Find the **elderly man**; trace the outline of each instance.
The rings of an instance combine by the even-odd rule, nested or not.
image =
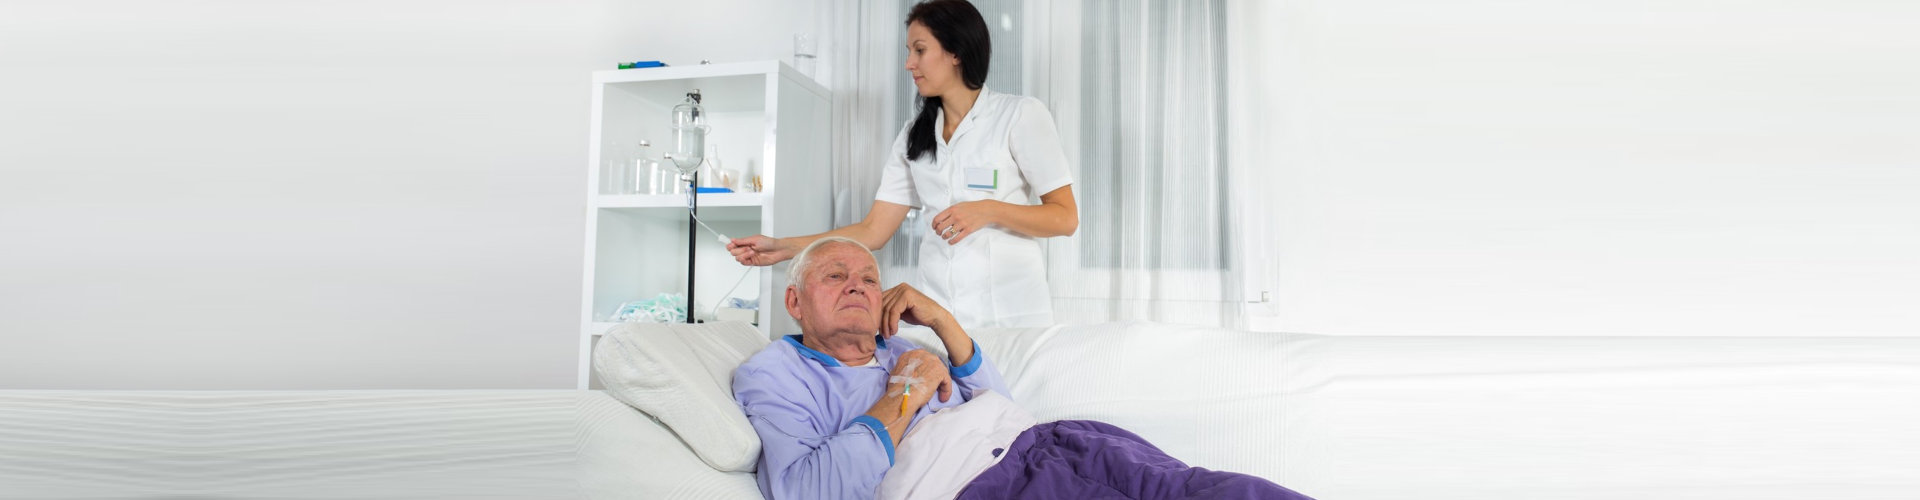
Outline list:
[[[735,369],[734,394],[763,443],[756,478],[767,499],[821,499],[893,497],[980,498],[1224,498],[1311,499],[1254,476],[1188,467],[1130,432],[1099,422],[1074,420],[1038,423],[1009,400],[1000,373],[945,308],[904,284],[882,293],[877,262],[864,246],[850,238],[828,237],[810,244],[794,258],[784,304],[803,332],[776,341]],[[903,338],[890,336],[898,321],[931,328],[951,355],[943,360]],[[917,428],[914,445],[900,450],[900,470],[889,476],[896,463],[896,451],[910,428]]]
[[[769,498],[871,498],[893,461],[896,447],[913,423],[934,410],[956,406],[984,389],[1006,394],[1001,377],[945,308],[905,285],[887,292],[886,302],[905,307],[896,320],[932,328],[950,354],[945,361],[905,339],[879,336],[883,300],[877,261],[863,245],[850,239],[833,237],[818,240],[799,253],[792,263],[784,304],[803,332],[780,339],[736,369],[734,392],[764,444],[757,474],[761,492]]]

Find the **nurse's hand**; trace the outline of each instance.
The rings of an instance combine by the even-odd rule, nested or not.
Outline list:
[[[756,235],[747,237],[731,239],[726,248],[739,264],[753,266],[767,266],[790,259],[794,256],[795,250],[783,244],[781,240],[763,235]]]
[[[900,322],[937,329],[943,324],[950,324],[955,320],[950,312],[934,301],[909,285],[903,283],[883,292],[882,299],[880,332],[883,337],[889,338],[898,332]]]
[[[998,222],[999,210],[1004,203],[996,200],[981,200],[979,201],[962,202],[951,206],[933,217],[931,223],[931,229],[950,244],[955,244],[980,229]]]

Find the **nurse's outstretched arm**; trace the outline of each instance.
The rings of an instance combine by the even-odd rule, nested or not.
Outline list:
[[[903,222],[910,207],[904,205],[876,200],[867,214],[860,222],[818,234],[777,238],[761,235],[732,239],[726,248],[741,265],[768,266],[790,259],[812,242],[824,237],[839,236],[851,238],[876,251],[882,248]]]

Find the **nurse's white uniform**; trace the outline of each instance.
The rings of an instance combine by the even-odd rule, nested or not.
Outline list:
[[[912,121],[903,126],[885,167],[875,199],[921,209],[922,217],[912,223],[931,224],[931,218],[957,203],[991,199],[1019,205],[1036,205],[1040,195],[1071,184],[1070,170],[1052,116],[1037,98],[1002,94],[983,88],[976,101],[949,141],[938,136],[945,110],[937,111],[934,154],[907,159],[907,137]],[[1045,326],[1054,323],[1043,250],[1038,240],[994,225],[980,229],[952,246],[930,229],[920,243],[917,279],[907,281],[952,312],[963,328]]]

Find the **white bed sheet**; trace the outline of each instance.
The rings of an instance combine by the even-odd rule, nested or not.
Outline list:
[[[719,473],[699,462],[669,431],[640,413],[596,391],[546,391],[103,392],[99,391],[0,391],[0,498],[337,498],[717,498],[758,496],[751,475]]]
[[[1920,338],[1527,338],[1317,337],[1296,340],[1278,420],[1284,428],[1282,474],[1290,483],[1333,499],[1620,499],[1912,499],[1920,488],[1920,380]]]
[[[984,352],[1005,371],[1013,399],[1042,420],[1093,419],[1130,429],[1191,465],[1258,475],[1324,500],[1477,499],[1913,499],[1920,488],[1920,396],[1920,338],[1354,337],[1258,333],[1150,323],[1108,324],[975,332]],[[926,332],[908,331],[921,345],[938,346]]]
[[[1911,499],[1920,485],[1920,373],[1920,338],[1690,338],[1336,337],[1241,332],[1147,322],[974,332],[984,352],[1004,371],[1013,399],[1041,420],[1092,418],[1131,430],[1192,465],[1259,475],[1323,500],[1454,499]],[[663,426],[596,391],[124,392],[0,391],[0,498],[755,498],[753,475],[717,472],[700,461]],[[939,350],[930,337],[914,340]]]

